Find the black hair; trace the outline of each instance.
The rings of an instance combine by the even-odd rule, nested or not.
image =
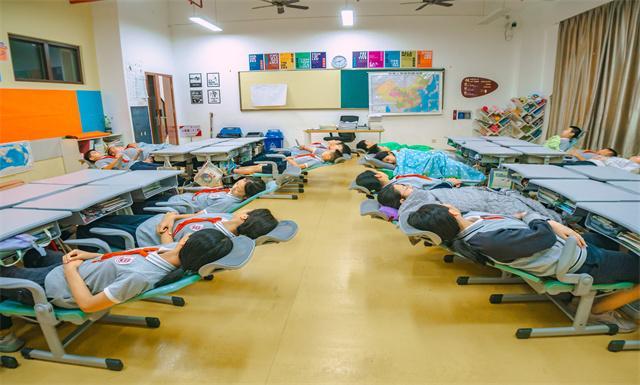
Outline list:
[[[394,184],[390,184],[385,187],[381,189],[377,196],[377,201],[383,206],[391,207],[397,209],[399,209],[401,205],[401,201],[402,197],[400,193],[394,189]]]
[[[603,148],[606,150],[610,151],[612,155],[610,156],[616,157],[618,156],[618,152],[612,148]]]
[[[90,149],[84,153],[83,156],[83,157],[85,161],[93,163],[93,161],[91,159],[91,153],[96,150],[94,149]]]
[[[227,255],[233,249],[233,242],[221,232],[215,229],[202,229],[191,234],[179,252],[179,257],[182,269],[188,272],[196,272],[204,265],[214,262]]]
[[[379,191],[383,187],[381,182],[376,177],[376,173],[370,170],[368,170],[363,172],[356,177],[356,184],[363,187],[367,188],[370,192],[375,193]]]
[[[381,151],[380,150],[379,146],[376,144],[375,144],[370,147],[369,148],[367,151],[368,154],[376,154]]]
[[[237,228],[238,234],[247,236],[252,239],[255,239],[266,234],[275,229],[278,224],[277,220],[268,209],[256,209],[249,212],[246,220]]]
[[[265,190],[266,186],[265,182],[261,179],[257,177],[246,177],[246,183],[244,187],[245,191],[245,199],[249,198]]]
[[[363,151],[367,152],[368,149],[366,144],[366,140],[361,140],[356,144],[356,148],[359,149],[363,150]]]
[[[334,162],[343,155],[341,151],[337,150],[333,150],[332,154],[331,152],[331,157],[329,160],[329,162]]]
[[[582,129],[580,127],[574,126],[570,126],[571,130],[572,130],[573,138],[577,138],[582,132]]]
[[[376,153],[375,158],[376,159],[381,161],[385,161],[383,159],[389,155],[391,153],[388,151],[383,151]]]
[[[349,154],[349,156],[352,152],[352,151],[348,145],[344,143],[342,143],[342,148],[341,152],[344,154]]]
[[[461,230],[459,225],[454,216],[450,213],[448,208],[445,206],[437,204],[427,204],[422,206],[416,211],[410,214],[408,218],[408,224],[420,230],[432,232],[436,234],[445,242],[449,242],[453,240]]]

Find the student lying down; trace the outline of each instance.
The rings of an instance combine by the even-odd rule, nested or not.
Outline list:
[[[379,152],[386,151],[394,151],[402,149],[409,149],[426,152],[434,149],[430,146],[422,145],[415,145],[401,144],[397,142],[382,142],[377,144],[371,141],[366,140],[362,140],[357,143],[356,148],[360,149],[364,151],[368,154],[375,154]]]
[[[288,165],[304,169],[319,165],[323,163],[333,163],[344,155],[338,150],[327,150],[322,152],[321,155],[305,152],[285,158],[284,160],[275,158],[263,157],[258,157],[253,161],[245,163],[244,166],[235,168],[232,173],[243,175],[249,175],[257,173],[273,174],[272,165],[266,164],[251,164],[257,161],[270,161],[275,163],[279,173],[283,173]]]
[[[450,158],[447,154],[441,151],[433,151],[425,152],[406,149],[402,149],[398,151],[386,151],[376,154],[375,158],[383,162],[396,165],[393,171],[394,175],[420,174],[434,178],[456,178],[481,182],[486,179],[485,175],[481,172],[463,163]]]
[[[166,202],[173,203],[185,204],[189,206],[195,211],[206,210],[209,212],[226,212],[239,203],[265,190],[267,186],[262,179],[253,177],[246,177],[239,180],[230,188],[220,188],[204,189],[194,193],[185,193],[172,196]]]
[[[366,188],[373,193],[377,193],[384,187],[398,183],[403,184],[410,185],[418,189],[431,189],[456,187],[460,186],[461,181],[455,178],[440,179],[436,179],[420,175],[399,175],[391,178],[384,172],[376,170],[368,170],[363,172],[356,177],[356,184]]]
[[[450,204],[465,212],[475,211],[497,213],[503,215],[512,215],[523,212],[534,212],[546,218],[561,221],[560,215],[552,210],[547,209],[541,203],[526,197],[513,190],[506,190],[496,191],[483,187],[442,188],[431,190],[421,190],[408,185],[397,183],[382,189],[376,198],[381,205],[399,209],[398,216],[408,215],[428,203]]]
[[[25,268],[14,266],[0,268],[0,277],[26,279],[35,282],[44,288],[47,296],[54,305],[65,308],[79,308],[86,312],[96,312],[126,301],[152,288],[165,277],[179,268],[187,272],[196,273],[202,266],[216,261],[230,253],[233,247],[232,240],[216,229],[205,229],[184,237],[171,249],[160,249],[152,248],[105,254],[91,253],[78,250],[74,250],[53,260],[51,265],[35,268]],[[20,290],[3,290],[2,296],[29,304],[33,304],[33,299]]]
[[[570,236],[577,239],[578,243],[568,273],[585,273],[593,276],[595,284],[604,284],[620,282],[631,282],[638,283],[640,279],[640,259],[634,255],[617,251],[617,245],[608,245],[608,240],[595,234],[586,233],[582,236],[562,224],[534,213],[520,213],[512,217],[478,212],[469,212],[463,215],[459,209],[452,205],[427,204],[410,214],[407,220],[410,225],[418,229],[435,233],[445,242],[452,245],[453,250],[465,255],[469,250],[496,263],[511,266],[539,276],[551,276],[555,275],[557,265],[566,239]]]
[[[84,238],[97,237],[118,248],[124,248],[124,241],[119,237],[98,235],[90,232],[91,228],[103,228],[123,230],[132,235],[136,241],[137,246],[142,247],[173,243],[176,239],[180,239],[189,234],[204,229],[216,229],[230,238],[241,235],[255,239],[272,231],[278,224],[277,220],[268,209],[240,210],[232,214],[224,213],[208,213],[202,212],[194,214],[180,214],[173,212],[155,215],[113,215],[104,217],[88,225],[78,227],[77,238]]]

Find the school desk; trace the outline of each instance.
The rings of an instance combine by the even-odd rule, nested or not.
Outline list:
[[[566,166],[568,169],[585,175],[591,179],[608,182],[609,181],[640,181],[640,175],[629,172],[618,168],[605,166],[601,167],[600,166],[581,165],[577,166]]]
[[[110,178],[127,172],[126,170],[112,170],[90,169],[85,169],[67,174],[31,182],[37,184],[50,184],[59,185],[78,186],[99,180]]]
[[[131,195],[134,201],[144,201],[156,195],[166,191],[178,189],[178,181],[177,176],[181,174],[181,171],[175,170],[140,170],[138,171],[133,171],[110,178],[106,180],[102,180],[90,183],[89,186],[106,186],[119,185],[132,187]]]

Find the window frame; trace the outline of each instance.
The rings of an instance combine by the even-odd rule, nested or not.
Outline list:
[[[11,57],[12,63],[12,70],[15,82],[32,82],[47,83],[70,84],[84,84],[84,73],[82,61],[81,47],[76,45],[26,36],[22,35],[8,33],[9,47],[12,39],[20,40],[28,42],[42,44],[44,49],[44,59],[45,73],[48,79],[40,79],[20,78],[16,77],[15,68],[13,61],[13,57]],[[57,80],[53,79],[53,72],[50,63],[51,62],[49,50],[50,45],[58,47],[72,49],[77,52],[78,70],[79,81],[75,81]]]

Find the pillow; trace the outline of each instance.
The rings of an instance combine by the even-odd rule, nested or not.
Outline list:
[[[386,206],[380,206],[379,211],[384,214],[388,217],[390,221],[394,221],[398,219],[398,210],[394,208]]]

